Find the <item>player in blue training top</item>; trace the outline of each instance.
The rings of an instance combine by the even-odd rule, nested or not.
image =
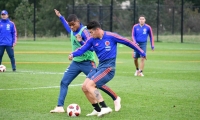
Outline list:
[[[154,50],[154,40],[152,28],[147,24],[145,24],[145,22],[146,20],[144,15],[140,15],[142,16],[139,16],[139,23],[134,25],[132,29],[132,38],[133,42],[138,44],[142,50],[146,53],[147,41],[148,36],[150,37],[150,41],[152,50]],[[137,76],[144,76],[143,72],[144,68],[144,64],[145,60],[144,58],[141,58],[140,65],[139,67],[138,58],[140,58],[140,54],[136,51],[134,51],[134,55],[133,55],[135,67],[136,67],[136,71],[134,75]]]
[[[71,82],[82,72],[87,76],[91,69],[96,68],[94,61],[94,54],[92,51],[94,50],[91,48],[82,55],[83,56],[74,57],[73,61],[71,63],[64,73],[63,77],[60,84],[60,92],[57,105],[54,109],[49,112],[54,113],[65,112],[64,107],[63,109],[65,99],[68,91],[68,87]],[[76,15],[72,14],[68,16],[67,21],[65,19],[60,13],[58,10],[54,9],[55,13],[60,19],[61,21],[68,33],[71,33],[70,40],[71,38],[72,51],[74,51],[83,45],[85,41],[89,38],[89,33],[85,26],[82,25]],[[119,111],[121,107],[120,101],[121,99],[115,92],[108,87],[108,86],[105,85],[99,88],[100,89],[106,93],[113,99],[115,107],[115,111]],[[95,104],[93,104],[97,101],[94,99],[90,98],[90,96],[87,96],[93,106],[95,106]],[[87,115],[88,116],[96,115],[96,113],[94,110],[93,112]],[[77,40],[76,36],[77,37],[78,35],[79,39]]]
[[[12,69],[15,73],[16,69],[16,65],[15,61],[14,48],[17,42],[17,30],[14,22],[12,22],[9,18],[8,12],[6,10],[2,10],[1,12],[0,27],[0,64],[1,66],[3,56],[4,54],[5,49],[10,59],[12,67]]]
[[[125,45],[135,50],[139,53],[145,58],[146,54],[144,52],[138,45],[127,39],[115,33],[110,32],[102,30],[100,25],[97,21],[93,21],[88,23],[87,28],[89,30],[90,34],[92,37],[89,39],[87,41],[81,48],[77,49],[77,51],[73,52],[69,55],[69,59],[72,60],[74,56],[75,57],[82,55],[84,53],[92,47],[97,55],[99,60],[99,64],[97,68],[92,70],[88,75],[83,85],[83,92],[85,92],[85,95],[91,95],[95,98],[97,102],[95,108],[96,111],[99,112],[97,115],[99,117],[105,114],[112,112],[111,108],[106,106],[106,105],[103,98],[97,88],[99,88],[103,86],[113,78],[115,74],[116,59],[117,53],[117,43],[120,43]],[[98,105],[98,102],[101,106],[101,109]]]

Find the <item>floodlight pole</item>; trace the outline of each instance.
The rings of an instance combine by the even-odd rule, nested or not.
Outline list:
[[[33,18],[34,16],[33,21],[33,30],[34,40],[35,42],[35,34],[36,36],[35,26],[36,20],[35,19],[36,7],[36,0],[34,0],[34,13]]]
[[[183,43],[183,18],[184,8],[183,10],[184,1],[182,0],[181,11],[181,43]]]
[[[160,1],[158,0],[157,7],[157,43],[158,41],[159,37],[158,39],[159,33],[159,13]]]
[[[112,33],[113,20],[113,0],[111,0],[110,13],[110,30]]]
[[[134,26],[136,23],[136,0],[134,0]]]

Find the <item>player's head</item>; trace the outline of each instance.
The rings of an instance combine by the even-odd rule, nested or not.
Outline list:
[[[1,18],[3,19],[7,19],[8,17],[8,12],[6,10],[2,10],[1,13]]]
[[[78,18],[75,14],[70,14],[67,19],[68,24],[72,30],[72,31],[76,32],[74,31],[78,31],[77,30],[80,26],[80,22]]]
[[[144,15],[140,15],[139,17],[139,21],[140,25],[144,25],[146,21],[145,16]]]
[[[101,24],[100,26],[99,22],[95,21],[92,21],[87,24],[87,28],[90,33],[90,34],[93,38],[97,38],[101,37],[101,31],[102,33]]]

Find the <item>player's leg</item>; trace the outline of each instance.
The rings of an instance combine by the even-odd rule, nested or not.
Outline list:
[[[102,68],[99,70],[94,74],[93,75],[89,74],[88,77],[88,78],[92,79],[91,78],[93,79],[89,81],[86,86],[87,89],[98,102],[99,103],[101,107],[101,111],[99,112],[98,117],[103,116],[101,115],[107,114],[113,111],[112,110],[109,106],[108,108],[102,96],[98,90],[97,88],[99,88],[106,84],[109,81],[114,77],[115,71],[115,70],[109,67],[110,68]]]
[[[133,54],[134,62],[134,63],[136,70],[134,74],[134,76],[138,76],[139,72],[139,65],[138,60],[139,56],[140,56],[138,52],[134,51],[134,56]]]
[[[11,46],[7,46],[6,49],[6,50],[11,62],[13,72],[14,71],[16,71],[16,67],[14,54],[14,50]]]
[[[145,58],[143,58],[141,57],[140,65],[139,74],[137,75],[142,76],[144,76],[143,72],[145,64]],[[146,43],[142,43],[141,42],[140,47],[146,54]]]
[[[1,66],[3,55],[4,55],[5,47],[6,46],[0,46],[0,64]]]
[[[145,58],[141,58],[140,65],[139,73],[138,76],[144,76],[143,73],[145,62]]]
[[[106,93],[113,99],[115,108],[115,111],[119,111],[121,108],[121,98],[118,96],[117,95],[112,89],[105,85],[102,86],[98,89],[100,89]]]
[[[83,73],[87,76],[90,72],[91,71],[93,70],[94,71],[96,67],[96,64],[92,61],[84,61],[86,62],[81,62],[79,65],[80,68]],[[84,82],[83,81],[82,90],[87,98],[90,102],[92,104],[98,101],[96,101],[96,100],[92,98],[90,93],[87,91],[86,86],[86,85],[89,80],[89,79],[86,78]]]
[[[93,107],[95,109],[90,113],[85,116],[91,116],[98,115],[98,113],[99,113],[101,109],[97,101],[87,89],[86,87],[87,83],[91,80],[88,78],[86,78],[82,86],[82,90],[84,93],[86,97]],[[89,71],[91,71],[90,74],[95,74],[96,73],[96,69],[95,68],[91,68],[93,69]],[[89,73],[88,69],[83,69],[83,72],[87,75]],[[87,67],[89,66],[91,65],[87,65]]]
[[[60,84],[60,91],[57,105],[54,109],[50,111],[51,113],[60,112],[65,112],[63,108],[65,99],[67,95],[68,91],[68,87],[70,83],[74,80],[81,71],[80,70],[76,62],[72,61],[72,62],[69,66],[64,73],[63,77]]]
[[[107,86],[105,85],[103,85],[103,86],[98,89],[100,89],[110,96],[113,100],[114,102],[115,107],[115,111],[119,111],[121,107],[121,103],[119,102],[121,102],[121,98],[118,96],[117,95],[114,91]],[[86,79],[83,84],[82,87],[82,89],[87,98],[90,102],[92,104],[97,103],[97,101],[92,98],[90,93],[86,90],[86,87],[85,89],[87,82],[90,80]],[[82,67],[81,67],[83,72],[87,75],[91,70],[92,69],[94,68],[94,63],[90,62],[92,63],[88,62],[89,63],[85,62],[82,62]]]
[[[81,67],[82,72],[86,75],[88,75],[90,71],[94,68],[95,68],[95,64],[94,66],[95,63],[91,62],[82,62]],[[114,101],[118,98],[117,94],[111,89],[107,86],[103,85],[105,86],[100,87],[99,89],[100,89],[110,96],[113,100]],[[84,82],[82,87],[85,87],[86,84],[84,84],[88,82],[86,81]]]

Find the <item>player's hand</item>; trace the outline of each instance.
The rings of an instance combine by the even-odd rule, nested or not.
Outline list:
[[[82,39],[81,35],[77,34],[76,37],[79,42],[83,41],[82,40]]]
[[[69,60],[72,60],[73,58],[73,54],[70,54],[68,57]]]
[[[58,10],[54,9],[56,15],[59,17],[61,16],[60,12]]]
[[[144,59],[147,60],[146,56],[143,56]]]
[[[154,51],[154,47],[152,47],[152,51]]]

